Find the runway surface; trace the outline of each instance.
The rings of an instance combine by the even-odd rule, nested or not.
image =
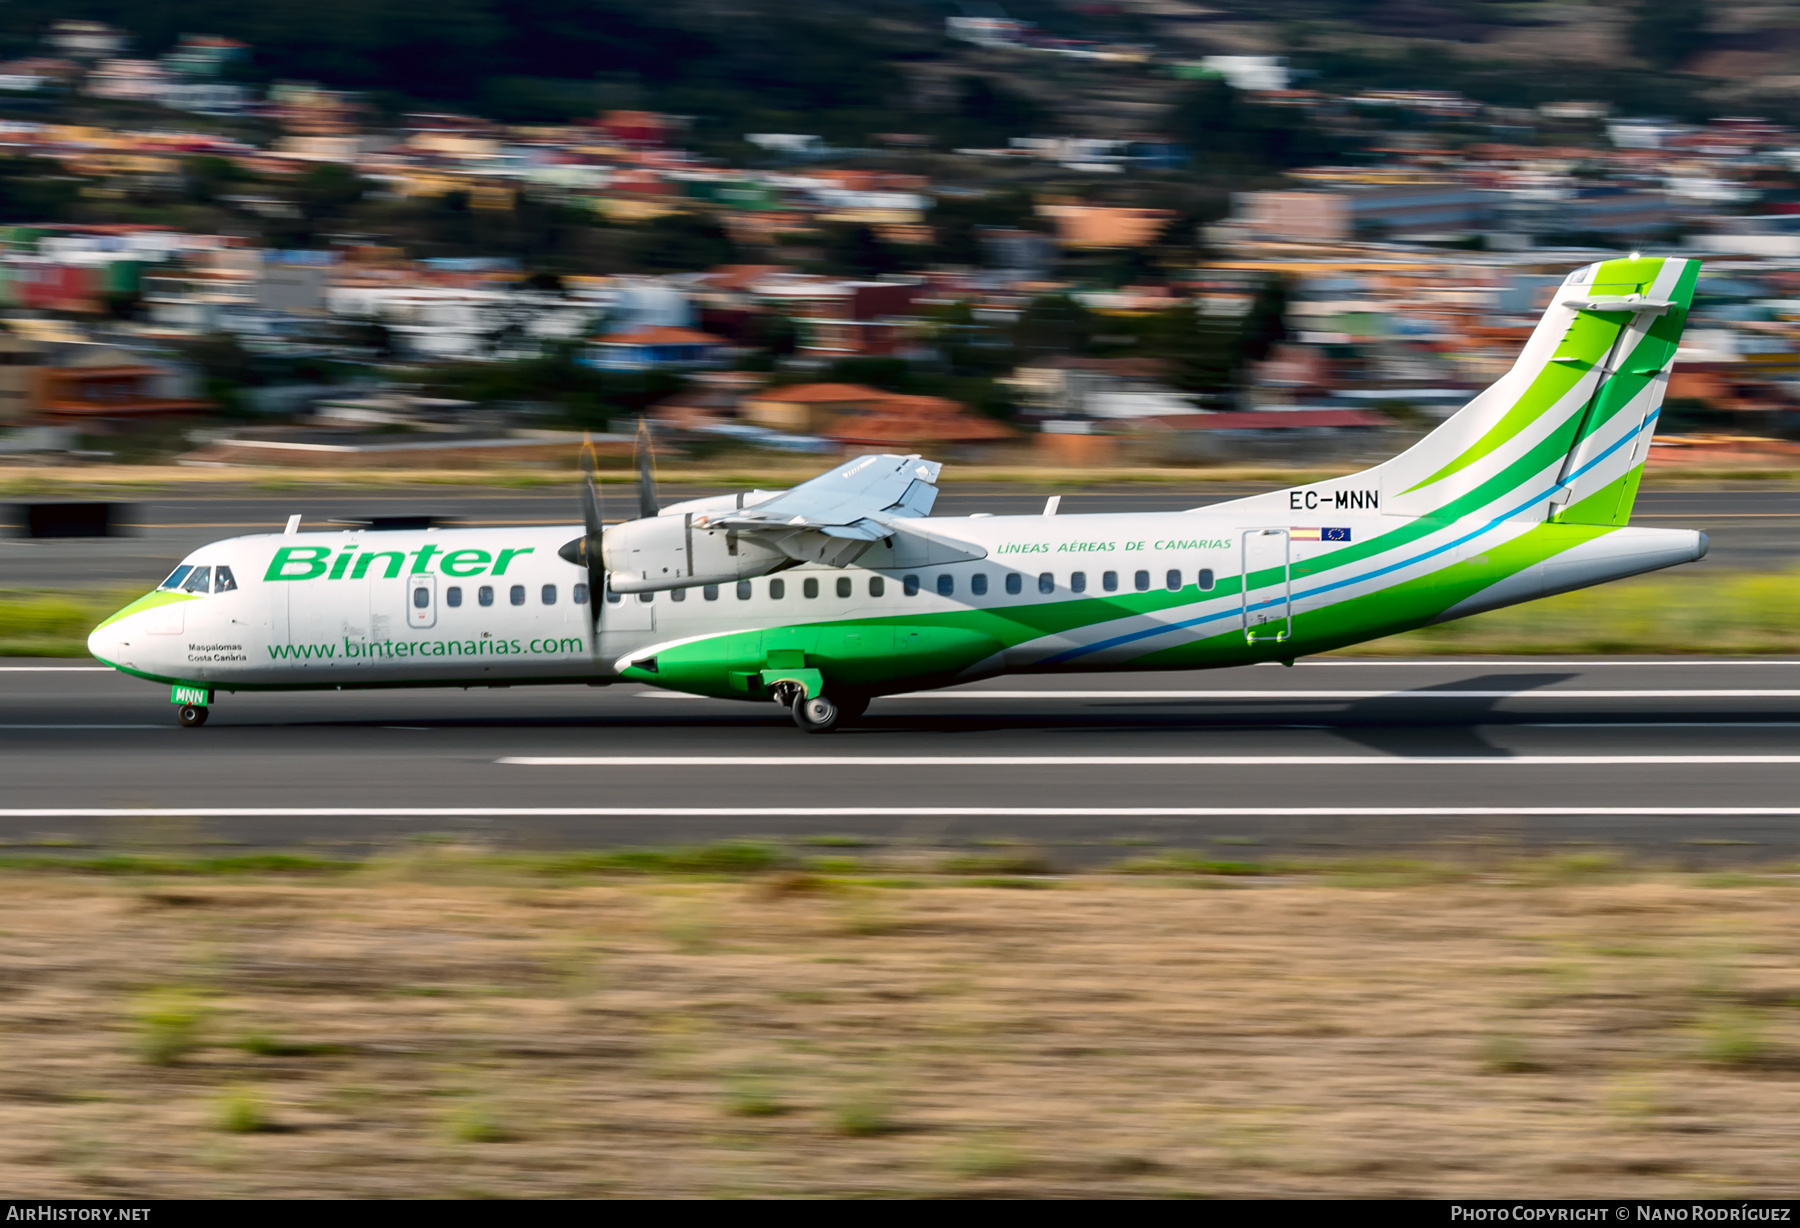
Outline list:
[[[779,708],[671,695],[636,686],[221,695],[205,728],[178,729],[162,688],[70,661],[0,661],[0,838],[13,846],[142,845],[365,848],[431,832],[534,847],[683,843],[742,837],[856,836],[873,842],[965,846],[993,840],[1025,840],[1067,865],[1111,861],[1148,847],[1188,847],[1231,859],[1427,851],[1455,846],[1615,847],[1684,866],[1800,857],[1800,661],[1693,659],[1364,661],[1327,659],[1204,673],[1002,678],[956,690],[878,699],[863,725],[820,738],[801,734]]]
[[[323,528],[333,519],[375,515],[436,514],[473,526],[575,523],[580,515],[573,481],[568,488],[518,492],[450,488],[392,494],[342,492],[146,498],[130,504],[128,536],[96,539],[26,540],[0,536],[0,586],[86,588],[102,585],[148,587],[163,577],[186,553],[220,537],[279,531],[290,514],[303,514],[303,528]],[[1711,541],[1708,568],[1784,568],[1800,559],[1800,492],[1739,487],[1735,489],[1646,491],[1639,497],[1634,525],[1705,530]],[[1061,514],[1179,510],[1218,502],[1274,487],[1196,483],[1126,485],[1070,491],[1062,496]],[[936,515],[1016,514],[1040,511],[1047,495],[1012,484],[947,484],[937,504]],[[663,502],[726,492],[724,488],[665,486]],[[609,486],[610,511],[623,517],[630,496],[623,488]]]

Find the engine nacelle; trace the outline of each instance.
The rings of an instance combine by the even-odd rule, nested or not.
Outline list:
[[[602,555],[614,591],[625,593],[651,592],[708,584],[727,583],[763,575],[794,563],[794,559],[780,550],[733,531],[696,526],[693,512],[638,519],[606,529],[602,539]]]

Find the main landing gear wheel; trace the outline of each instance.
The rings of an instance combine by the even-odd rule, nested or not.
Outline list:
[[[792,708],[793,719],[798,727],[807,733],[828,733],[838,725],[842,712],[837,704],[825,696],[800,699]]]
[[[199,727],[205,723],[210,710],[205,706],[189,704],[180,706],[177,714],[179,724],[184,727]]]

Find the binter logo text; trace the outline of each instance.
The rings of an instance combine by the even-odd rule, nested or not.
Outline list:
[[[332,547],[320,545],[283,546],[277,549],[263,577],[264,582],[285,581],[364,579],[374,570],[379,578],[395,579],[403,575],[430,574],[433,570],[452,579],[485,575],[502,576],[517,557],[534,553],[534,548],[503,548],[495,552],[472,548],[445,550],[435,544],[428,544],[410,552],[394,550],[362,550],[356,545],[343,547],[333,558]]]

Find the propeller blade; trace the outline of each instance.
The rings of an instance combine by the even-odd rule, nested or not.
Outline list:
[[[638,428],[636,444],[637,457],[639,514],[640,518],[656,517],[660,511],[657,495],[654,471],[653,438],[646,418],[640,418]]]
[[[601,501],[597,481],[597,465],[591,441],[584,435],[581,463],[584,484],[582,494],[584,527],[590,537],[598,537],[604,530]]]
[[[602,546],[604,531],[604,497],[597,476],[597,461],[591,440],[584,435],[581,465],[583,472],[582,500],[585,535],[580,539],[577,554],[587,573],[589,598],[589,611],[594,651],[599,651],[598,631],[602,615],[606,582]]]

